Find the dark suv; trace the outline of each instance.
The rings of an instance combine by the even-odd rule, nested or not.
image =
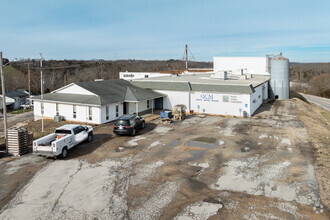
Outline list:
[[[142,117],[134,115],[124,115],[115,120],[114,129],[113,131],[118,135],[127,134],[134,136],[138,131],[139,130],[144,128],[145,126],[145,121]]]

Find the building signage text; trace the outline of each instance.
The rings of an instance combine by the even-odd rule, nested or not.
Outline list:
[[[242,101],[238,100],[237,101],[237,96],[230,96],[230,102],[233,103],[242,103]]]
[[[200,101],[211,102],[219,102],[219,100],[217,99],[215,99],[213,94],[207,94],[203,93],[199,95],[200,96],[196,98],[196,101]]]

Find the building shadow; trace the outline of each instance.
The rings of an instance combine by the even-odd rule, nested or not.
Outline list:
[[[271,108],[275,105],[276,100],[270,100],[264,103],[253,113],[252,117],[257,117],[261,115],[261,114],[266,112],[270,112]]]

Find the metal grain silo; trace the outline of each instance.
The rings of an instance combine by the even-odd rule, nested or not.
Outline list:
[[[290,97],[290,92],[289,71],[289,61],[287,58],[283,57],[281,52],[281,54],[276,56],[272,58],[271,63],[271,69],[270,90],[270,95],[272,99],[289,99]]]

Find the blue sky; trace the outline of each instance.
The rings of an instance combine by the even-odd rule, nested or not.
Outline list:
[[[11,0],[0,0],[1,11],[0,48],[4,56],[11,59],[18,58],[38,58],[40,51],[48,59],[146,59],[151,60],[182,59],[185,44],[187,43],[195,58],[200,61],[212,61],[213,56],[262,56],[281,52],[293,62],[330,62],[330,0],[278,0],[274,1],[256,0],[211,0],[207,1],[195,0],[117,0],[31,0],[27,1]]]

